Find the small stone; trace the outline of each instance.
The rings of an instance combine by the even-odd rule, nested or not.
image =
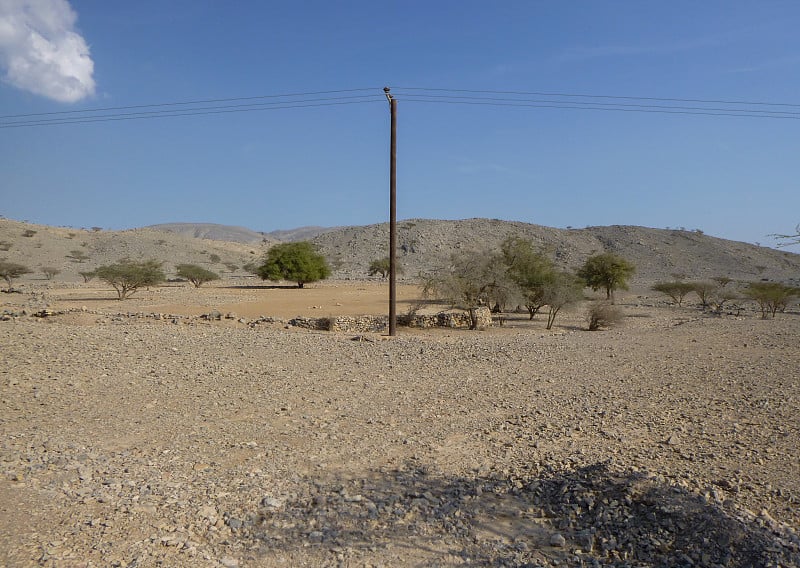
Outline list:
[[[271,510],[275,510],[279,509],[284,505],[282,500],[269,496],[263,498],[261,502],[261,506]]]
[[[566,546],[566,541],[565,537],[558,533],[551,535],[549,542],[551,546],[558,547],[562,548]]]
[[[232,517],[227,520],[227,524],[231,529],[232,530],[239,530],[242,526],[242,522],[241,520],[234,517]]]
[[[228,556],[223,556],[219,561],[222,566],[226,568],[238,568],[239,564],[238,560],[232,557]]]

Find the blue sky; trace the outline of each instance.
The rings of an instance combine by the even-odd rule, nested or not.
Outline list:
[[[466,219],[474,216],[524,221],[555,227],[625,224],[702,230],[715,236],[772,245],[767,234],[792,231],[800,221],[800,120],[423,102],[414,94],[508,98],[510,95],[420,92],[408,88],[788,103],[786,107],[548,96],[551,100],[780,110],[800,119],[800,4],[795,1],[358,2],[0,0],[0,124],[29,118],[9,115],[365,88],[368,103],[150,119],[0,129],[0,215],[45,224],[120,229],[165,222],[217,222],[261,230],[377,223],[388,219],[388,104],[381,99],[383,86],[391,86],[398,100],[398,218]]]

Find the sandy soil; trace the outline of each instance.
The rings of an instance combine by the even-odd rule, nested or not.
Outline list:
[[[250,278],[207,283],[199,289],[183,284],[168,285],[146,290],[140,290],[122,303],[117,300],[115,291],[106,285],[94,282],[68,287],[57,284],[38,288],[53,309],[85,307],[89,310],[114,311],[130,311],[188,315],[200,315],[214,309],[224,313],[231,312],[249,318],[265,316],[287,319],[298,316],[321,317],[332,315],[388,314],[388,284],[379,282],[356,282],[344,281],[320,284],[308,284],[302,289],[288,285],[272,285]],[[402,313],[418,301],[421,292],[417,286],[400,284],[397,291],[397,313]]]
[[[542,322],[511,315],[505,327],[484,332],[401,330],[397,338],[309,332],[283,326],[145,318],[120,313],[205,313],[214,308],[247,317],[384,313],[385,287],[372,283],[343,283],[298,290],[229,287],[157,288],[120,304],[101,286],[43,289],[24,294],[3,294],[0,311],[83,308],[87,310],[41,318],[23,315],[1,323],[0,566],[800,566],[800,488],[800,314],[795,310],[764,322],[748,309],[740,316],[711,317],[692,307],[676,308],[630,293],[620,301],[627,316],[620,328],[586,333],[581,309],[566,313],[549,332]],[[403,287],[400,299],[412,302],[417,291]]]

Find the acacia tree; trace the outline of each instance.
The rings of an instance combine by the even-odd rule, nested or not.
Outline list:
[[[614,303],[614,291],[618,289],[627,290],[630,277],[635,273],[635,266],[627,260],[612,253],[605,253],[589,257],[580,269],[577,274],[585,283],[595,291],[603,288],[606,292],[606,299]]]
[[[7,291],[11,292],[12,288],[13,280],[25,274],[28,274],[32,272],[27,266],[21,264],[0,260],[0,275],[6,282],[8,287]]]
[[[576,303],[582,299],[583,281],[573,274],[566,272],[554,272],[547,280],[543,287],[543,300],[548,307],[548,316],[546,329],[550,330],[558,313],[566,306]]]
[[[692,283],[693,290],[699,297],[702,307],[705,308],[709,307],[712,296],[720,287],[716,282],[705,281]]]
[[[124,259],[115,264],[100,266],[94,272],[98,278],[110,284],[117,292],[119,300],[123,300],[140,288],[155,285],[165,280],[165,275],[161,267],[161,263],[155,260],[135,261]]]
[[[382,258],[373,260],[370,264],[368,269],[370,277],[380,274],[381,278],[386,278],[390,272],[390,258],[387,256]],[[396,272],[401,275],[403,272],[402,266],[398,263],[396,263]]]
[[[298,288],[303,288],[305,284],[325,279],[330,275],[331,270],[324,256],[319,253],[314,245],[307,241],[278,244],[269,249],[263,263],[258,269],[258,275],[265,280],[278,281],[282,280],[293,281],[297,283]]]
[[[775,282],[751,282],[744,291],[744,294],[758,303],[761,313],[762,319],[767,319],[768,314],[774,318],[777,311],[783,311],[786,307],[792,297],[800,294],[800,290],[796,288]]]
[[[693,291],[697,291],[697,285],[690,283],[678,281],[663,282],[659,282],[652,286],[652,290],[663,293],[671,298],[680,307],[686,295]]]
[[[88,283],[91,280],[97,275],[94,271],[79,271],[78,274],[83,277],[84,281],[84,283]]]
[[[477,310],[481,307],[487,307],[493,303],[503,303],[508,301],[516,291],[514,283],[508,278],[504,263],[500,257],[487,252],[463,252],[453,254],[449,266],[438,271],[433,275],[426,278],[423,288],[423,296],[433,298],[449,303],[454,308],[466,311],[470,318],[470,329],[477,329],[478,323]]]
[[[535,250],[532,242],[519,237],[510,237],[501,244],[502,257],[508,269],[508,274],[511,279],[518,287],[524,303],[529,313],[529,318],[533,319],[535,315],[547,302],[544,297],[547,285],[552,280],[555,273],[555,268],[553,262],[543,254]]]
[[[219,275],[211,271],[197,265],[191,264],[178,264],[176,268],[177,275],[188,280],[197,288],[198,288],[207,282],[220,279]]]

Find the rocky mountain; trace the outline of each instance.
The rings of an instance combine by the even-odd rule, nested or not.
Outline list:
[[[245,275],[242,265],[261,258],[268,245],[261,242],[247,244],[236,242],[189,236],[173,232],[144,228],[119,231],[93,230],[57,227],[31,224],[0,218],[0,259],[22,264],[35,271],[25,278],[43,279],[42,267],[51,267],[59,271],[54,280],[69,281],[83,281],[80,272],[92,270],[98,266],[113,263],[123,258],[140,259],[155,259],[163,262],[168,276],[174,271],[174,265],[181,263],[197,264],[221,274],[235,273]]]
[[[671,278],[678,273],[695,280],[723,276],[744,280],[768,279],[800,283],[800,255],[784,251],[709,236],[697,231],[658,229],[634,226],[608,226],[579,229],[558,229],[531,224],[490,219],[474,219],[451,221],[414,219],[398,222],[398,256],[406,279],[446,266],[452,253],[458,251],[496,251],[506,237],[519,236],[532,241],[553,257],[558,264],[567,269],[576,269],[590,255],[605,252],[612,252],[627,258],[637,266],[637,280],[648,282]],[[335,265],[340,277],[363,278],[370,261],[388,255],[388,223],[356,227],[343,227],[318,236],[312,239]]]
[[[339,229],[339,227],[330,228],[315,226],[305,226],[300,228],[285,230],[277,230],[266,233],[266,236],[274,240],[285,242],[294,242],[298,241],[311,240],[318,236],[328,232],[334,231]]]
[[[398,256],[404,272],[402,279],[412,282],[418,275],[445,268],[453,252],[466,251],[490,254],[510,235],[530,239],[565,269],[576,269],[590,255],[602,252],[614,252],[632,261],[637,267],[636,281],[646,283],[673,278],[677,273],[693,280],[725,276],[739,280],[767,279],[800,285],[800,254],[717,238],[694,231],[625,226],[590,227],[581,229],[559,229],[525,223],[486,219],[473,219],[453,221],[413,219],[398,222]],[[367,277],[369,263],[388,254],[388,223],[328,229],[313,227],[269,233],[260,233],[243,228],[220,225],[174,224],[121,231],[88,230],[34,225],[0,218],[0,259],[22,263],[34,270],[52,266],[62,272],[55,279],[81,281],[79,273],[124,258],[154,258],[164,262],[168,272],[178,263],[198,264],[222,274],[245,276],[244,264],[256,261],[276,242],[312,239],[334,266],[334,278],[359,279]],[[74,256],[76,249],[87,258],[79,262]],[[41,272],[28,277],[44,278]]]
[[[168,223],[152,225],[143,228],[163,232],[168,232],[190,237],[205,239],[243,243],[261,243],[268,235],[244,227],[207,223]]]
[[[285,230],[276,230],[268,232],[260,232],[245,227],[208,223],[195,223],[181,222],[150,225],[143,228],[158,231],[169,232],[185,236],[205,239],[236,242],[247,244],[252,243],[265,243],[273,244],[277,242],[292,242],[310,240],[324,233],[338,229],[337,227],[331,228],[315,226],[307,226]]]

